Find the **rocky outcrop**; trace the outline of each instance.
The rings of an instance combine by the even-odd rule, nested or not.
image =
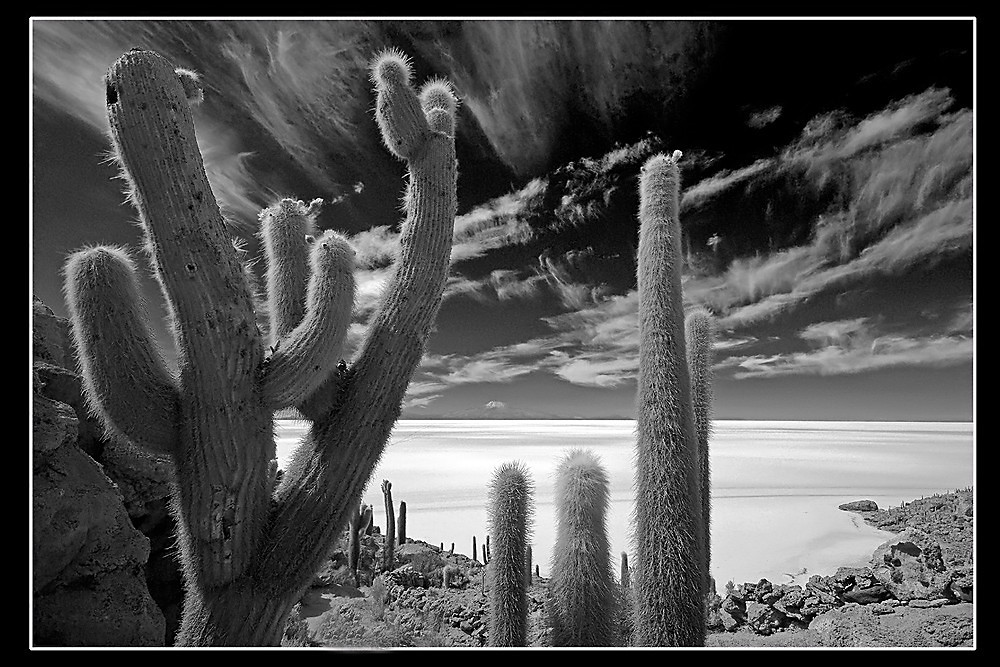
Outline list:
[[[858,500],[839,505],[838,509],[846,511],[861,512],[867,512],[876,511],[879,509],[876,503],[870,500]]]
[[[905,606],[865,605],[851,603],[825,613],[814,620],[809,629],[818,635],[822,645],[832,647],[862,647],[881,646],[904,647],[948,647],[971,646],[973,637],[972,605],[967,603],[939,607],[929,610]]]
[[[60,540],[45,530],[45,523],[64,519],[77,528],[66,534],[121,539],[118,550],[103,542],[97,548],[107,559],[97,558],[80,576],[90,583],[85,587],[68,580],[75,570],[67,570],[62,578],[48,580],[35,589],[36,609],[46,611],[36,622],[36,641],[70,645],[150,645],[143,633],[150,627],[159,626],[161,635],[153,644],[172,643],[183,593],[179,568],[173,557],[174,523],[168,511],[171,463],[166,459],[145,454],[124,443],[115,443],[105,438],[100,424],[87,410],[70,343],[68,323],[35,297],[33,304],[34,450],[33,454],[35,521],[34,565],[43,570],[70,561],[82,553],[73,537]],[[101,617],[121,635],[114,641],[74,614],[89,607],[82,601],[91,594],[94,604],[121,608],[124,615],[131,604],[141,631],[124,631],[130,625],[110,612]],[[139,557],[139,583],[147,600],[151,593],[162,613],[153,608],[154,621],[142,621],[134,590],[123,583]],[[97,585],[104,562],[115,573],[116,585]],[[80,634],[53,628],[61,623],[80,628]],[[117,524],[121,514],[130,530],[108,527]],[[89,513],[71,506],[73,502],[90,508]],[[81,501],[86,493],[96,494],[93,500]],[[73,598],[69,608],[57,601]],[[132,542],[137,539],[144,545],[138,550]],[[118,594],[124,596],[120,604],[113,601]]]
[[[865,513],[865,521],[882,528],[896,528],[900,533],[880,546],[874,553],[868,567],[842,567],[832,576],[813,575],[804,587],[793,585],[775,585],[765,579],[755,584],[728,585],[724,595],[710,602],[709,628],[731,632],[744,628],[765,636],[787,627],[814,628],[817,619],[825,619],[819,628],[825,628],[824,645],[862,646],[864,641],[876,641],[863,629],[849,638],[847,629],[854,620],[874,632],[889,620],[880,625],[870,619],[895,614],[898,609],[938,609],[972,602],[974,583],[971,546],[972,503],[971,489],[919,500],[891,510],[863,509],[868,501],[856,501],[839,507]],[[952,641],[965,641],[965,621],[948,618],[943,622],[949,629],[927,631],[947,640],[929,639],[918,633],[904,638],[915,646],[965,645],[946,643]]]
[[[72,408],[39,394],[41,381],[36,374],[33,416],[33,550],[33,644],[40,646],[163,646],[165,621],[146,586],[144,569],[149,553],[149,541],[132,526],[119,493],[99,464],[76,446],[79,422]]]

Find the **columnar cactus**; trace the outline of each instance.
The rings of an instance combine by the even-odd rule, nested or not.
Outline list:
[[[621,554],[620,577],[620,585],[624,588],[629,588],[631,584],[630,581],[630,571],[629,569],[627,552],[622,551]]]
[[[404,545],[406,542],[406,501],[401,501],[399,505],[399,516],[397,520],[397,537],[399,545]]]
[[[486,534],[486,539],[484,547],[485,547],[485,557],[487,562],[491,558],[490,543],[490,536]]]
[[[710,592],[711,537],[710,533],[711,517],[711,495],[709,441],[711,430],[712,380],[711,357],[714,335],[712,317],[704,308],[698,308],[687,315],[685,322],[688,363],[691,385],[692,400],[698,444],[703,526],[703,554],[704,562],[702,567],[705,578],[705,596]]]
[[[358,569],[360,558],[360,546],[361,540],[372,521],[372,508],[366,504],[362,503],[358,512],[352,512],[350,516],[349,525],[348,564],[355,581],[355,586],[360,586],[360,582],[358,573]]]
[[[525,555],[526,566],[525,570],[526,584],[529,588],[533,582],[532,574],[533,560],[532,547],[530,543],[526,548],[526,557]]]
[[[557,465],[555,490],[557,533],[553,556],[550,589],[553,600],[554,624],[553,643],[558,646],[611,646],[614,640],[615,586],[612,573],[610,543],[607,535],[606,516],[610,493],[608,474],[595,454],[589,450],[575,449],[569,451]]]
[[[340,374],[335,370],[353,299],[353,252],[344,238],[331,232],[308,244],[300,229],[315,207],[285,201],[263,221],[268,269],[288,272],[290,280],[270,282],[271,354],[256,325],[252,296],[204,170],[188,99],[195,96],[190,76],[179,77],[171,63],[154,52],[133,49],[114,62],[105,79],[112,142],[141,220],[153,270],[166,299],[178,351],[179,376],[172,375],[162,361],[145,318],[133,262],[120,248],[94,246],[75,253],[66,264],[66,297],[88,402],[110,433],[141,447],[171,455],[176,469],[172,502],[187,593],[177,645],[278,646],[287,617],[342,531],[382,453],[437,313],[448,269],[456,208],[455,99],[445,83],[433,81],[418,95],[410,85],[410,67],[399,52],[386,52],[373,63],[377,121],[389,150],[408,163],[407,213],[394,272],[354,362]],[[295,405],[313,422],[277,487],[272,488],[275,445],[272,429],[273,410]]]
[[[490,604],[488,639],[490,646],[525,646],[527,637],[527,618],[528,612],[527,589],[524,576],[526,551],[533,513],[532,484],[526,467],[517,461],[500,465],[495,471],[488,491],[488,524],[496,546],[495,557],[488,568]]]
[[[394,564],[395,536],[395,518],[393,502],[391,492],[391,483],[387,480],[383,480],[381,487],[384,495],[386,518],[386,533],[383,544],[383,570],[388,571],[392,571]]]
[[[686,358],[681,287],[680,223],[678,218],[679,188],[678,150],[673,156],[655,155],[645,163],[640,179],[640,233],[638,257],[639,333],[640,342],[638,384],[635,534],[637,617],[635,640],[639,646],[703,646],[705,635],[705,603],[699,594],[704,585],[702,508],[697,443]]]
[[[472,538],[472,550],[471,557],[474,562],[478,558],[477,549],[476,536],[474,535]]]

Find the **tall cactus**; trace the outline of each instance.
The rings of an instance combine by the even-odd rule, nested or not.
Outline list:
[[[384,571],[391,571],[394,566],[395,538],[395,518],[394,507],[391,492],[391,482],[387,480],[383,480],[381,487],[384,497],[386,516],[386,533],[383,544],[383,562],[382,566]]]
[[[345,373],[334,373],[353,300],[353,251],[342,237],[330,232],[309,245],[299,227],[314,210],[297,202],[284,202],[264,226],[266,262],[277,272],[301,273],[309,265],[309,277],[271,283],[271,355],[256,325],[253,298],[205,173],[189,104],[194,82],[157,53],[135,49],[118,58],[106,75],[107,109],[113,145],[140,216],[153,269],[167,302],[178,352],[179,375],[175,378],[163,364],[144,315],[133,261],[117,247],[89,247],[70,256],[65,269],[67,302],[88,402],[110,432],[141,447],[171,455],[176,469],[172,500],[186,592],[178,645],[278,645],[289,613],[347,523],[384,448],[437,313],[449,263],[456,204],[455,99],[446,83],[434,81],[418,95],[410,85],[410,67],[400,52],[388,51],[373,62],[377,121],[388,149],[408,163],[407,211],[394,272],[357,356]],[[275,457],[273,410],[295,404],[313,423],[276,488],[271,487],[270,463]]]
[[[349,523],[348,565],[353,575],[355,586],[360,586],[358,571],[360,560],[360,544],[368,527],[372,521],[372,508],[366,504],[362,503],[358,512],[351,512]]]
[[[681,155],[678,150],[670,157],[656,154],[645,163],[640,179],[640,235],[638,257],[639,333],[640,343],[638,384],[635,537],[635,579],[638,615],[634,641],[640,646],[701,646],[705,639],[705,610],[702,596],[694,594],[703,590],[702,511],[697,442],[686,358],[681,287],[680,225],[678,215],[680,174],[677,162]]]
[[[611,562],[610,544],[607,533],[606,518],[610,494],[608,473],[591,450],[573,449],[565,455],[556,467],[556,487],[555,492],[557,532],[553,556],[550,588],[553,600],[554,626],[553,643],[557,646],[611,646],[614,641],[615,588]]]
[[[488,520],[490,532],[494,537],[494,557],[488,568],[490,603],[488,638],[490,646],[505,647],[526,646],[528,604],[525,577],[525,560],[533,513],[532,484],[526,467],[517,461],[501,464],[495,471],[488,490]]]
[[[709,312],[702,307],[689,312],[685,320],[686,339],[693,408],[698,444],[703,526],[703,553],[704,595],[710,593],[711,535],[710,530],[711,520],[711,484],[709,439],[711,434],[712,376],[711,357],[714,335],[713,321]]]

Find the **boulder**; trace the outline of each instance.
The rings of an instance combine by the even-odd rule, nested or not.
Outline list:
[[[880,605],[857,605],[851,604],[827,612],[814,619],[808,628],[819,637],[821,645],[829,647],[931,647],[972,646],[972,604],[959,604],[941,608],[921,609],[898,607],[889,613]]]
[[[838,509],[846,511],[859,512],[869,512],[876,511],[879,509],[877,504],[871,500],[857,500],[839,505]]]
[[[100,466],[76,446],[75,417],[70,407],[36,395],[33,436],[34,462],[32,509],[33,513],[33,644],[40,646],[163,646],[166,621],[146,586],[144,567],[149,554],[149,541],[132,526],[116,487],[104,474]]]
[[[747,604],[746,613],[746,621],[748,626],[756,633],[762,635],[769,635],[787,625],[787,619],[781,612],[767,604],[756,602],[751,602]]]
[[[936,599],[948,596],[952,578],[945,568],[941,555],[940,546],[933,542],[929,543],[928,536],[917,529],[909,528],[899,535],[880,546],[872,556],[872,570],[875,576],[896,599],[907,601],[913,599]]]
[[[951,570],[951,581],[947,590],[954,599],[965,602],[973,602],[973,595],[974,583],[973,570],[971,566],[962,566]]]

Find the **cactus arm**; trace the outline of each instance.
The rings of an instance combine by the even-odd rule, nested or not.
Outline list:
[[[697,473],[697,446],[686,359],[680,274],[679,171],[675,158],[658,155],[647,160],[640,179],[640,234],[638,271],[640,358],[638,381],[636,484],[636,579],[639,612],[636,639],[643,646],[689,646],[704,644],[705,623],[703,598],[690,593],[702,589],[700,478]]]
[[[315,234],[315,217],[322,203],[321,199],[314,200],[307,205],[301,201],[287,198],[261,211],[259,218],[261,226],[260,235],[263,242],[266,266],[267,299],[271,341],[273,345],[293,330],[305,316],[307,286],[309,279],[309,244],[306,237]]]
[[[353,260],[354,253],[346,239],[330,230],[313,243],[311,254],[311,275],[307,292],[305,316],[297,326],[278,340],[275,351],[268,360],[263,379],[263,392],[268,406],[277,409],[287,406],[300,404],[325,382],[341,357],[343,344],[350,321],[354,298]]]
[[[164,58],[150,51],[133,50],[118,58],[107,75],[107,106],[113,144],[130,184],[132,197],[141,215],[155,271],[170,304],[180,348],[184,350],[181,383],[186,387],[185,372],[193,366],[189,380],[198,383],[198,389],[217,389],[218,384],[236,385],[246,392],[264,353],[255,323],[251,297],[205,171],[185,90],[173,68]]]
[[[66,297],[74,338],[85,386],[85,394],[91,411],[97,415],[109,434],[128,441],[137,446],[157,453],[173,453],[177,448],[179,396],[176,382],[164,364],[147,320],[133,260],[123,248],[100,246],[75,252],[65,266]]]
[[[705,594],[708,594],[710,586],[711,541],[710,537],[711,507],[711,496],[709,439],[711,434],[712,377],[711,357],[714,335],[712,318],[704,308],[700,308],[688,314],[685,321],[689,373],[691,377],[692,400],[698,443],[699,474],[701,482],[701,490],[703,533],[703,548],[705,583]]]
[[[397,155],[407,158],[410,172],[407,196],[407,217],[401,228],[401,248],[394,272],[356,360],[335,388],[328,406],[313,407],[314,424],[292,461],[276,495],[277,505],[272,518],[271,538],[261,566],[265,572],[282,572],[289,554],[296,554],[312,567],[324,558],[326,546],[344,524],[350,499],[359,497],[383,452],[393,426],[399,416],[406,387],[420,360],[440,303],[449,264],[455,216],[457,167],[454,144],[455,97],[439,83],[425,87],[421,100],[408,84],[409,75],[396,60],[381,58],[373,67],[378,96],[377,117],[386,143]],[[333,526],[331,535],[325,535],[326,526]]]
[[[217,590],[240,578],[254,562],[271,506],[268,465],[275,455],[270,411],[263,409],[257,379],[264,357],[250,291],[206,175],[184,86],[170,64],[156,53],[134,49],[120,57],[107,73],[107,108],[112,141],[142,221],[153,269],[167,299],[179,351],[180,389],[179,449],[174,457],[178,487],[174,500],[179,518],[178,533],[188,590]],[[209,616],[217,612],[225,595],[205,598]],[[183,632],[185,641],[197,642],[208,639]],[[196,616],[201,605],[196,599],[189,605]]]

